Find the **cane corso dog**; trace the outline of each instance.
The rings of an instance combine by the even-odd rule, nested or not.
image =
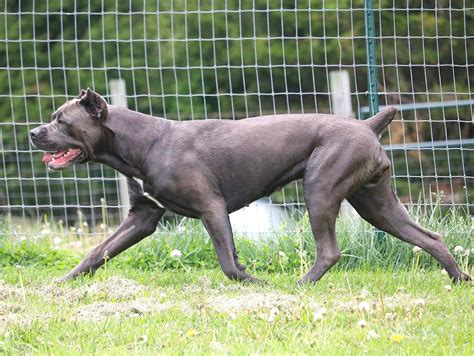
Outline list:
[[[424,228],[413,221],[394,193],[391,184],[391,164],[379,141],[381,133],[391,121],[396,111],[394,107],[389,107],[368,120],[362,121],[325,114],[291,114],[263,116],[234,121],[226,120],[202,120],[177,122],[147,115],[107,103],[102,96],[89,89],[81,91],[78,97],[65,103],[52,114],[51,122],[30,131],[31,142],[39,149],[46,151],[43,160],[51,170],[61,170],[73,164],[91,161],[100,162],[117,170],[127,177],[130,192],[131,208],[127,217],[114,233],[94,249],[64,278],[68,279],[87,273],[93,273],[108,259],[112,258],[154,232],[160,219],[166,210],[189,217],[201,219],[213,242],[221,268],[228,279],[256,281],[239,261],[229,219],[229,214],[297,179],[303,179],[304,197],[317,248],[316,262],[299,283],[318,281],[341,257],[335,234],[335,224],[342,200],[347,199],[362,217],[376,227],[404,241],[420,247],[436,258],[454,281],[468,280],[469,276],[459,269],[452,255],[439,235]]]

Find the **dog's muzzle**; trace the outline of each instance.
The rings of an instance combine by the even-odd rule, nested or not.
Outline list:
[[[36,144],[37,141],[42,139],[45,135],[45,129],[40,126],[33,129],[30,132],[30,138],[33,144],[37,145]]]
[[[47,140],[47,133],[44,127],[40,126],[30,131],[30,138],[33,145],[42,150],[46,151],[42,159],[42,162],[47,164],[50,170],[61,170],[71,165],[77,161],[83,160],[85,156],[84,152],[79,147],[66,147],[58,149],[57,145],[53,144]]]

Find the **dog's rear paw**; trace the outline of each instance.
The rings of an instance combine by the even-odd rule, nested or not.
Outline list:
[[[95,272],[91,271],[85,271],[74,269],[70,271],[70,272],[59,279],[58,278],[58,282],[62,282],[63,283],[68,281],[73,280],[80,277],[89,276],[93,276]]]
[[[67,274],[61,277],[56,280],[57,283],[64,283],[74,279],[78,277],[78,275],[73,275],[70,273]]]
[[[472,279],[467,273],[461,272],[461,274],[455,277],[452,277],[452,281],[455,283],[459,283],[470,282],[472,281]]]

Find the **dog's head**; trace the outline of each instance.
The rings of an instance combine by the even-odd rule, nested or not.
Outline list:
[[[90,160],[94,160],[96,152],[104,145],[104,137],[106,129],[103,124],[109,114],[107,104],[103,97],[88,88],[87,90],[82,90],[78,97],[67,102],[52,114],[50,123],[38,127],[30,131],[30,138],[33,145],[42,150],[46,151],[44,155],[43,160],[51,170],[60,170],[70,166],[76,162],[85,162]]]

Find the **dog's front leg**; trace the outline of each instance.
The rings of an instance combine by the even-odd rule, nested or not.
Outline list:
[[[253,282],[263,282],[258,279],[245,272],[240,264],[239,264],[233,241],[232,231],[228,214],[224,204],[215,204],[215,207],[209,209],[201,215],[201,219],[212,240],[222,270],[227,277],[232,280],[239,280]]]
[[[94,274],[97,269],[107,261],[133,245],[137,243],[154,232],[159,221],[165,210],[156,206],[153,202],[142,196],[140,197],[134,197],[132,206],[127,217],[112,235],[88,253],[86,257],[70,272],[61,279],[66,280],[71,279],[83,274]]]

